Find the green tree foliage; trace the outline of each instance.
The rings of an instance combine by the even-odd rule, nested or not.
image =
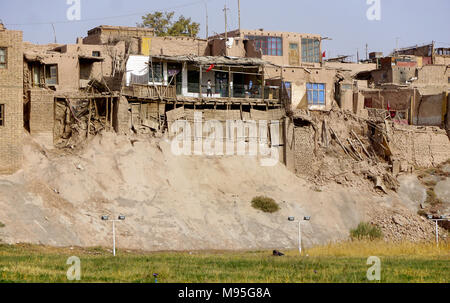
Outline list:
[[[175,12],[164,12],[157,11],[157,12],[148,14],[142,17],[142,23],[138,24],[139,28],[140,27],[154,28],[156,36],[180,36],[197,37],[200,29],[200,24],[192,21],[191,18],[185,18],[183,15],[179,16],[178,20],[174,21]]]

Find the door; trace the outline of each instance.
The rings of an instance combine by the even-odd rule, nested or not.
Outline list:
[[[215,92],[216,94],[220,94],[221,97],[228,97],[228,73],[226,72],[216,72],[215,75]]]
[[[181,96],[182,92],[182,64],[176,63],[168,63],[167,65],[168,79],[168,84],[176,86],[176,94]]]

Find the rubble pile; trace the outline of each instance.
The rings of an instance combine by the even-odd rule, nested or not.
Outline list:
[[[389,161],[378,154],[371,139],[370,125],[366,119],[359,117],[349,112],[343,111],[338,108],[334,108],[329,112],[320,113],[303,111],[294,113],[294,119],[301,119],[306,125],[300,127],[296,126],[295,132],[296,140],[296,148],[304,152],[296,152],[297,174],[320,186],[332,182],[351,187],[363,187],[375,191],[386,193],[390,190],[396,191],[399,185],[393,173],[392,166]],[[307,151],[305,145],[310,145]],[[298,169],[299,164],[302,169]]]
[[[394,214],[387,211],[378,211],[374,218],[369,222],[380,227],[383,233],[384,240],[396,242],[405,241],[417,242],[434,241],[435,237],[435,223],[432,221],[418,215],[405,211],[396,210]],[[448,239],[448,232],[439,226],[439,235],[440,239]]]

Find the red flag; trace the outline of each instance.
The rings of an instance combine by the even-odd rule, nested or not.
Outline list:
[[[210,66],[206,71],[206,72],[210,72],[215,66],[215,64],[211,64]]]
[[[326,56],[326,51],[324,51],[322,55],[323,58],[327,57]]]

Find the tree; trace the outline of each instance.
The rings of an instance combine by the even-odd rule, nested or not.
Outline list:
[[[182,14],[176,22],[173,19],[175,12],[164,12],[156,11],[158,12],[148,14],[142,17],[142,23],[138,24],[139,27],[153,28],[155,32],[156,36],[180,36],[197,37],[200,28],[200,24],[192,21],[191,18],[185,18]]]

